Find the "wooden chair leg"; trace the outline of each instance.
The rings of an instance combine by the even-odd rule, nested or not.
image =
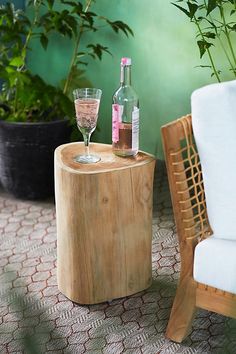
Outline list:
[[[196,284],[192,278],[186,279],[180,279],[180,280],[174,301],[172,308],[171,313],[166,332],[166,337],[176,342],[180,343],[188,334],[191,329],[191,325],[195,314],[196,308]]]

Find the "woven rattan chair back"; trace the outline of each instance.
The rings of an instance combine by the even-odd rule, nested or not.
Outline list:
[[[173,202],[175,206],[174,211],[177,227],[177,228],[181,230],[181,238],[188,240],[195,238],[198,241],[200,241],[208,236],[212,233],[209,223],[207,213],[203,181],[200,161],[193,136],[191,120],[191,116],[189,115],[179,119],[170,125],[170,133],[166,130],[166,126],[163,130],[165,155],[167,163],[168,176],[170,181],[170,186]],[[171,135],[172,129],[175,131],[174,138],[166,135]]]

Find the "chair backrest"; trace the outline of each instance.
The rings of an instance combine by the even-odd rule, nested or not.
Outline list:
[[[201,161],[209,220],[215,237],[232,240],[236,240],[236,140],[236,80],[231,82],[209,85],[195,91],[192,96],[192,120],[194,136]]]
[[[184,242],[184,250],[186,247],[186,241],[190,240],[194,240],[195,244],[200,240],[206,238],[211,234],[211,230],[208,219],[205,201],[204,187],[202,177],[200,160],[196,148],[192,133],[191,114],[177,120],[162,127],[163,144],[170,188],[174,213],[180,244]]]

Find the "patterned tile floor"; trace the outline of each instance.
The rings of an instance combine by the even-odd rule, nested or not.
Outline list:
[[[56,239],[55,210],[52,202],[42,203],[18,201],[4,193],[0,192],[0,353],[24,353],[23,348],[32,348],[25,353],[66,353],[115,354],[124,353],[129,354],[186,353],[236,353],[236,325],[220,315],[201,310],[197,314],[193,324],[193,330],[187,339],[180,345],[165,339],[164,334],[179,274],[180,260],[164,164],[159,161],[155,181],[153,223],[153,283],[150,289],[130,297],[115,300],[111,302],[90,306],[81,306],[68,300],[58,291],[56,277]],[[222,348],[228,337],[228,350]]]

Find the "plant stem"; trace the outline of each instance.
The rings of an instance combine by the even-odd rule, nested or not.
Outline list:
[[[221,82],[219,75],[217,71],[214,63],[213,58],[212,56],[209,48],[206,48],[206,50],[208,54],[212,67],[213,70],[216,77],[219,83],[220,82]],[[203,33],[199,24],[195,16],[194,15],[194,19],[196,26],[197,24],[198,29],[203,41],[205,42],[205,39]]]
[[[223,22],[225,30],[225,34],[227,39],[230,50],[235,64],[236,66],[236,58],[233,47],[231,42],[230,35],[228,31],[228,30],[225,17],[224,12],[223,4],[222,1],[220,1],[221,5],[219,6],[220,12]]]
[[[42,1],[40,1],[34,6],[35,10],[35,13],[33,22],[30,27],[26,37],[25,42],[22,49],[21,54],[24,64],[16,69],[20,72],[22,72],[25,66],[26,52],[27,47],[29,42],[31,38],[33,33],[33,29],[37,21],[39,15],[39,11],[41,4]],[[15,88],[14,107],[14,113],[18,112],[17,111],[18,93],[18,78],[16,79]]]
[[[236,77],[236,69],[233,65],[233,63],[232,63],[228,53],[227,52],[227,51],[224,46],[219,34],[217,34],[217,37],[221,46],[223,51],[224,51],[225,55],[226,56],[231,68],[235,75]]]
[[[217,26],[214,24],[214,20],[211,15],[210,13],[209,16],[211,22],[208,23],[213,24],[213,26],[217,39],[218,39],[224,53],[227,59],[232,70],[232,71],[235,75],[236,77],[236,69],[233,65],[231,61],[230,57],[221,39],[220,35],[217,30]],[[205,8],[207,9],[206,1],[204,0]],[[236,5],[236,0],[234,0],[235,2]]]
[[[14,102],[14,115],[17,111],[17,107],[18,95],[18,79],[16,79],[15,89]]]
[[[33,33],[34,26],[36,25],[38,19],[39,13],[40,8],[42,1],[40,1],[34,6],[35,10],[34,19],[32,24],[26,37],[26,38],[22,51],[22,56],[25,61],[26,55],[26,50]]]
[[[73,69],[77,55],[78,50],[80,42],[83,32],[83,20],[80,27],[80,30],[76,40],[75,46],[74,48],[72,57],[69,69],[69,72],[63,89],[63,93],[66,94],[67,94],[68,89],[72,76]]]
[[[76,40],[71,61],[69,68],[69,72],[67,76],[63,90],[63,94],[67,94],[69,86],[70,83],[72,78],[73,68],[75,64],[77,56],[79,46],[82,36],[84,32],[83,23],[84,25],[84,20],[82,20],[80,27],[80,29],[77,37]],[[91,5],[92,0],[87,0],[87,1],[84,13],[85,12],[86,13],[89,9]]]

